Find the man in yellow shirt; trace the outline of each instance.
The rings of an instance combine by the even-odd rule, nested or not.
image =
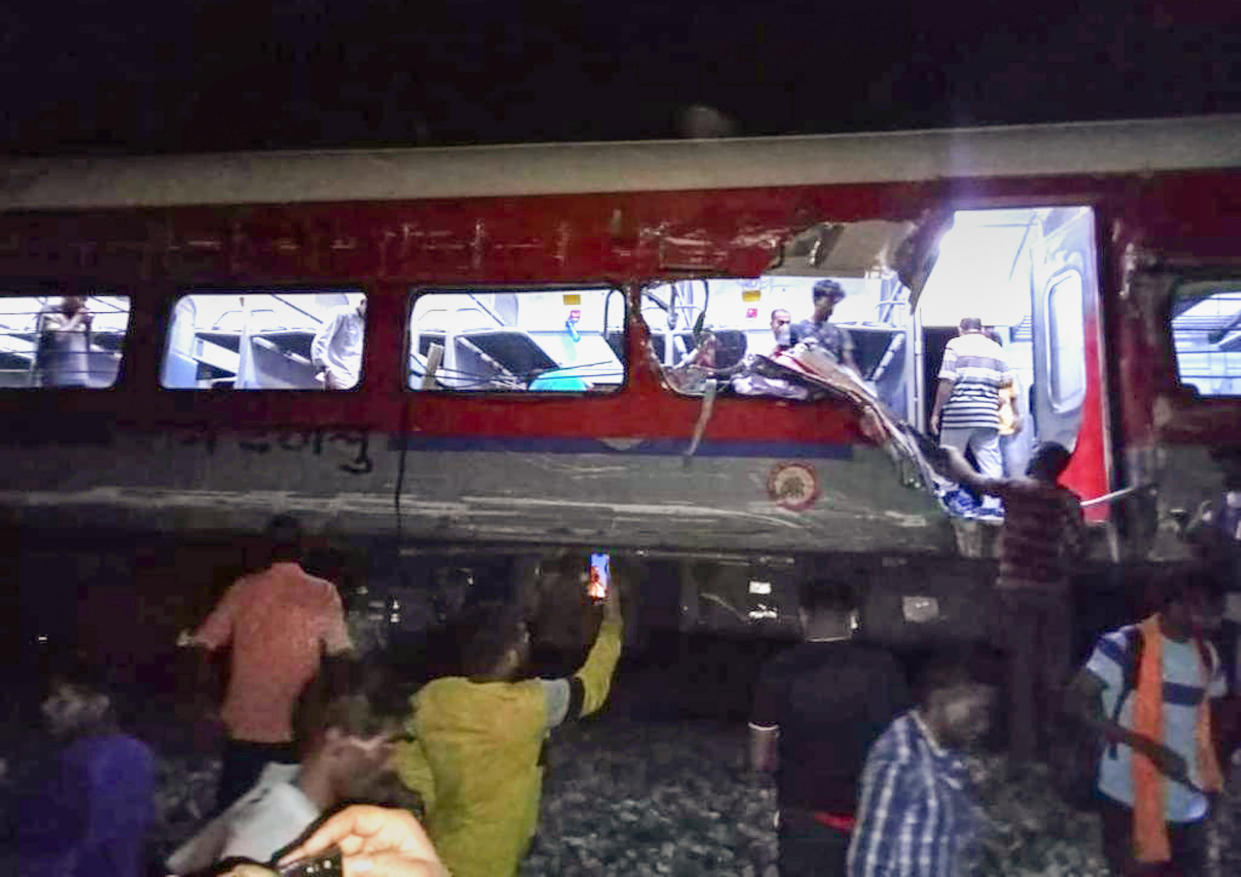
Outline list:
[[[505,605],[490,609],[468,646],[464,676],[439,678],[427,684],[414,697],[410,728],[415,740],[399,746],[393,763],[405,784],[423,797],[428,831],[446,866],[455,877],[503,877],[515,874],[537,828],[542,776],[541,755],[545,739],[554,727],[597,711],[606,699],[622,644],[622,620],[616,584],[612,585],[605,599],[602,622],[586,662],[571,678],[516,680],[529,654],[529,633],[518,607]]]

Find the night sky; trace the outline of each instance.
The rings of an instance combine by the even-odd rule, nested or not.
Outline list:
[[[1236,3],[1197,2],[993,3],[828,2],[706,3],[695,0],[565,3],[480,2],[420,3],[302,0],[265,5],[248,0],[35,3],[21,0],[0,10],[0,59],[5,87],[0,120],[7,151],[21,153],[130,152],[475,143],[675,137],[681,135],[686,107],[707,104],[732,119],[737,135],[758,135],[1171,115],[1241,111],[1241,14]]]

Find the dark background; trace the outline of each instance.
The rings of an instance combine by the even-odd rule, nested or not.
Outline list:
[[[685,133],[686,107],[707,104],[731,119],[734,134],[756,135],[1241,112],[1241,13],[1231,3],[1121,2],[850,2],[705,3],[700,0],[535,3],[459,0],[449,3],[215,0],[18,2],[0,8],[0,135],[11,153],[139,152],[677,137]]]

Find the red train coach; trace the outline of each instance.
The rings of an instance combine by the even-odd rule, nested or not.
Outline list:
[[[924,429],[940,356],[958,318],[977,315],[997,333],[1018,376],[1021,431],[1006,444],[1008,466],[1019,469],[1034,440],[1055,439],[1075,448],[1067,482],[1087,500],[1100,564],[1178,557],[1185,515],[1221,491],[1225,452],[1241,427],[1241,118],[1213,117],[885,134],[705,141],[7,161],[0,176],[0,405],[5,420],[0,508],[10,534],[11,574],[33,581],[66,558],[59,540],[105,533],[122,567],[151,569],[141,546],[157,538],[183,556],[255,531],[273,511],[292,511],[327,538],[369,547],[385,625],[417,625],[410,606],[460,571],[508,563],[557,546],[607,551],[643,583],[644,616],[682,627],[778,631],[796,621],[792,586],[803,576],[848,576],[866,584],[871,627],[896,640],[976,633],[998,521],[960,513],[920,458],[912,430]],[[811,286],[829,277],[846,292],[831,318],[853,338],[857,370],[848,374],[772,350],[782,310],[793,323],[809,315]],[[72,345],[48,330],[77,320]]]

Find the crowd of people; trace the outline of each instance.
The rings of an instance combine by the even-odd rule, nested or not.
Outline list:
[[[515,874],[538,829],[544,745],[555,729],[598,711],[608,697],[623,641],[619,585],[614,582],[601,603],[594,643],[577,671],[558,678],[530,677],[530,606],[519,598],[480,603],[470,609],[459,672],[429,681],[411,695],[355,656],[336,587],[302,569],[303,535],[297,520],[280,515],[267,526],[270,564],[235,581],[197,629],[178,642],[196,656],[204,685],[212,653],[228,649],[230,672],[218,716],[226,732],[215,814],[166,861],[170,874],[245,873],[311,857],[288,873],[324,873],[316,859],[343,855],[344,874],[481,876]],[[1072,740],[1085,758],[1052,766],[1080,785],[1101,821],[1106,859],[1117,875],[1206,873],[1205,827],[1233,751],[1223,703],[1231,669],[1216,644],[1238,543],[1233,485],[1199,515],[1206,563],[1161,572],[1147,618],[1101,635],[1074,673],[1068,582],[1081,545],[1081,510],[1073,494],[1056,484],[1071,456],[1062,446],[1040,446],[1024,478],[992,478],[974,471],[953,446],[931,460],[944,474],[1006,503],[991,645],[1002,644],[1007,665],[1008,745],[1016,762],[1051,759],[1058,741]],[[961,756],[988,734],[1000,690],[985,647],[923,655],[912,663],[867,638],[858,589],[840,582],[806,581],[800,591],[803,643],[781,652],[765,666],[756,684],[750,726],[750,761],[755,771],[776,773],[780,873],[872,877],[966,875],[984,824]],[[118,727],[108,686],[91,667],[73,662],[56,670],[43,706],[44,720],[61,745],[40,786],[20,806],[21,875],[135,877],[143,873],[144,839],[153,815],[154,758],[150,748]],[[541,572],[587,592],[588,564],[568,553]]]

